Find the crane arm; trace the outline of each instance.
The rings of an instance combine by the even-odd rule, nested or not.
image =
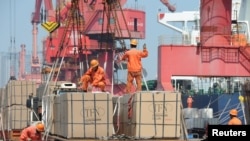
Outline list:
[[[168,9],[169,11],[174,12],[176,11],[176,7],[170,4],[169,1],[170,0],[160,0]]]
[[[36,12],[32,13],[32,21],[30,22],[35,23],[39,23],[40,21],[40,11],[42,0],[36,0],[35,7],[35,11]]]
[[[45,10],[53,10],[53,5],[51,0],[44,0],[45,8]]]
[[[54,8],[53,7],[52,0],[44,0],[44,4],[46,13],[46,17],[47,21],[54,22],[56,21],[55,12]]]

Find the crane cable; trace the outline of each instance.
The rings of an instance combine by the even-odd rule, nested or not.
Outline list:
[[[66,51],[66,49],[64,47],[65,45],[66,47],[69,41],[69,37],[67,41],[66,42],[66,37],[68,29],[70,28],[70,24],[72,19],[73,11],[74,13],[72,6],[70,10],[67,14],[67,17],[65,17],[70,19],[66,20],[65,28],[62,35],[61,39],[59,43],[59,48],[57,52],[56,53],[56,61],[53,63],[52,68],[52,69],[49,74],[48,78],[46,82],[46,85],[52,80],[52,76],[53,78],[55,74],[55,69],[58,67],[59,61],[63,62],[64,56],[61,60],[60,57],[61,56],[63,56],[62,53],[64,49],[64,55]],[[59,74],[58,72],[57,75],[55,78],[55,85],[56,85]],[[47,88],[46,86],[45,88],[45,89],[43,93],[43,97],[46,94]],[[52,41],[52,37],[50,37],[50,42],[49,44],[53,46],[52,43],[53,43]],[[59,72],[62,64],[61,62],[60,65],[59,69],[56,70]],[[59,20],[60,22],[60,17],[56,20]]]
[[[56,59],[57,57],[55,64],[54,62],[54,67],[57,67],[59,63],[60,59],[62,62],[64,60],[61,60],[60,57],[62,54],[63,50],[65,50],[64,54],[66,51],[65,47],[64,49],[66,37],[68,30],[69,29],[73,27],[70,27],[70,23],[71,25],[73,18],[72,20],[75,10],[74,4],[73,2],[70,10],[67,14],[67,18],[70,18],[66,21],[65,30],[63,32],[61,40],[59,44],[59,48],[56,54]],[[67,43],[69,42],[69,38],[68,37],[68,41]],[[54,74],[54,71],[51,73]],[[57,71],[60,71],[60,67],[59,70]]]
[[[108,39],[112,38],[112,40],[115,40],[115,37],[114,37],[116,33],[121,37],[122,37],[122,34],[119,20],[116,19],[118,19],[117,16],[118,18],[116,11],[118,10],[113,11],[112,8],[118,6],[120,11],[121,11],[123,19],[127,29],[130,38],[130,36],[131,36],[126,23],[125,20],[124,14],[119,1],[117,1],[113,3],[103,2],[103,23],[104,23],[105,15],[105,13],[108,20],[107,21],[107,27],[106,27],[108,35]],[[115,58],[117,58],[116,51],[114,50],[116,50],[113,45],[114,45],[114,42],[112,42],[113,57],[112,66],[114,69],[115,62]],[[104,69],[106,70],[108,58],[107,46],[106,45],[105,61],[104,65]],[[113,30],[111,28],[110,24],[111,24],[109,19],[111,19],[111,17],[114,18],[114,22],[115,26]],[[121,44],[123,50],[127,49],[126,48],[125,42],[120,40],[119,39],[119,43]],[[112,83],[111,92],[113,95],[113,86],[114,82],[113,79],[114,75],[112,72]],[[104,34],[104,24],[102,26],[102,34]],[[110,32],[115,34],[109,34]],[[102,42],[101,43],[101,49],[102,47]],[[102,41],[102,37],[101,40]]]
[[[101,34],[100,43],[101,41],[100,45],[100,49],[102,49],[102,44],[103,40],[102,42],[103,38],[104,28],[104,24],[105,20],[104,22],[105,18],[104,19],[105,15],[106,7],[106,2],[103,2],[103,8],[102,19],[102,23]]]
[[[83,52],[83,47],[82,38],[83,36],[84,40],[86,40],[85,36],[84,36],[80,33],[84,33],[82,32],[84,29],[85,21],[84,17],[82,17],[80,13],[79,2],[75,5],[77,5],[77,9],[76,20],[77,21],[76,26],[79,37],[78,38],[78,45],[77,52],[76,52],[78,55],[78,61],[79,65],[81,61],[81,56]],[[76,73],[77,78],[78,77],[82,76],[81,75],[80,73],[80,76],[76,70],[77,75]],[[83,5],[82,6],[82,8],[84,8]],[[85,42],[85,46],[86,48],[86,44]],[[80,3],[82,4],[84,3]]]
[[[116,3],[117,7],[118,5],[120,12],[121,10],[122,18],[126,27],[126,29],[128,33],[129,38],[131,38],[131,33],[128,27],[128,25],[126,21],[124,13],[122,9],[122,7],[120,3],[120,2],[117,1]],[[121,26],[121,25],[119,20],[115,20],[116,27],[118,26],[119,29],[116,28],[117,33],[121,36],[119,37],[122,37]],[[123,50],[123,51],[126,50],[126,45],[124,40],[119,40],[120,43]],[[116,12],[112,13],[114,15],[112,16],[116,18],[114,19],[119,19],[116,17],[118,17]],[[114,32],[115,34],[115,31]]]

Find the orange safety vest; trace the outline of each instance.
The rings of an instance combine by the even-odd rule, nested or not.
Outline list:
[[[20,137],[20,141],[27,141],[27,139],[31,139],[33,141],[41,141],[42,137],[41,133],[36,131],[36,127],[33,125],[31,126],[30,126],[24,129],[23,130],[21,133]]]
[[[229,120],[228,125],[242,125],[242,123],[240,119],[236,117],[233,117],[233,118]]]
[[[148,52],[147,49],[143,49],[143,51],[138,50],[135,48],[131,48],[130,50],[126,51],[122,58],[122,60],[126,60],[126,58],[128,62],[127,64],[127,68],[129,72],[140,72],[142,69],[141,58],[144,58],[148,56]]]

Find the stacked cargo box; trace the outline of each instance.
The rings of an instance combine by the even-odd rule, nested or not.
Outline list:
[[[55,127],[54,122],[57,121],[58,118],[56,117],[57,115],[53,112],[57,112],[57,109],[55,109],[55,106],[57,106],[56,102],[55,102],[57,98],[56,99],[57,95],[53,94],[48,94],[50,95],[43,96],[42,100],[43,102],[43,107],[44,111],[47,111],[43,113],[43,117],[42,119],[46,124],[45,123],[46,129],[48,132],[49,130],[51,134],[54,134],[55,132]]]
[[[53,117],[53,124],[50,128],[50,133],[57,136],[68,139],[93,139],[105,137],[107,139],[109,139],[123,135],[140,139],[151,138],[161,139],[164,138],[179,138],[181,133],[181,126],[180,122],[181,118],[181,98],[179,93],[161,91],[159,92],[139,92],[132,95],[126,94],[122,96],[113,96],[108,93],[92,93],[70,92],[64,92],[57,95],[48,95],[43,98],[45,105],[52,105],[47,107],[47,116],[51,118]],[[132,115],[130,118],[128,115],[130,104],[132,109]]]
[[[29,81],[9,81],[5,88],[5,93],[2,95],[4,100],[2,101],[3,111],[3,124],[4,130],[21,129],[25,128],[29,124],[31,111],[26,107],[26,102],[30,95],[36,96],[36,89],[37,85],[35,82]]]
[[[54,97],[54,103],[53,108],[54,118],[53,123],[54,121],[54,132],[53,129],[51,130],[53,131],[52,134],[59,135],[61,135],[62,130],[61,125],[62,127],[61,122],[63,116],[65,116],[61,114],[63,114],[62,112],[62,108],[60,99],[60,95],[58,95]]]
[[[183,110],[183,114],[184,116],[187,129],[205,129],[207,124],[215,124],[213,125],[219,124],[219,119],[213,117],[213,109],[211,108],[204,108],[200,109],[194,108],[184,108]]]
[[[55,94],[55,91],[60,88],[60,86],[61,84],[66,82],[67,81],[62,81],[54,82],[52,81],[47,84],[44,83],[44,84],[39,85],[38,89],[37,87],[37,96],[39,99],[40,100],[42,99],[43,95],[48,94]],[[46,89],[46,93],[45,91]]]
[[[139,92],[141,93],[137,93],[134,96],[132,106],[133,104],[133,110],[131,128],[131,133],[130,135],[134,136],[137,138],[146,138],[150,137],[157,138],[179,138],[180,136],[180,124],[181,100],[181,96],[179,93],[165,92]]]
[[[184,108],[182,111],[183,115],[185,119],[188,118],[198,118],[199,117],[199,113],[198,108]]]
[[[119,129],[117,126],[116,129],[118,134],[125,134],[125,135],[140,139],[151,138],[179,138],[181,131],[181,123],[180,125],[181,117],[181,98],[180,93],[169,92],[163,91],[156,91],[154,92],[138,92],[133,95],[125,95],[121,97],[119,101],[120,105],[120,112],[118,112],[118,119],[115,124],[119,126]],[[128,111],[132,106],[132,115],[130,118],[128,115]],[[131,106],[128,105],[131,103]]]
[[[5,89],[4,88],[0,88],[0,108],[1,108],[4,106],[2,105],[4,100],[3,98],[5,91]]]
[[[114,114],[113,118],[114,128],[114,133],[117,135],[124,134],[128,135],[128,131],[130,130],[128,125],[129,125],[128,112],[128,102],[131,96],[130,94],[126,94],[122,96],[114,96],[113,99],[113,104],[114,110],[113,108]]]
[[[108,93],[92,93],[70,92],[66,92],[55,97],[54,110],[54,129],[52,132],[58,136],[69,139],[86,138],[92,138],[94,139],[102,137],[108,137],[113,135],[113,114],[112,95]]]

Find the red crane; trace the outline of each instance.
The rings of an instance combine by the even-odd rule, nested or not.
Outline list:
[[[114,69],[113,62],[115,53],[126,48],[125,44],[123,40],[134,38],[141,39],[145,38],[145,13],[146,12],[134,9],[122,9],[122,6],[127,0],[115,1],[110,1],[96,0],[92,1],[78,0],[74,0],[67,3],[57,3],[57,9],[59,9],[58,5],[66,5],[60,8],[60,12],[55,10],[56,15],[61,15],[56,18],[57,22],[60,22],[60,27],[50,34],[44,43],[45,64],[58,71],[55,76],[54,80],[77,82],[83,72],[88,68],[89,62],[93,57],[100,61],[100,65],[105,68],[108,79],[108,85],[111,92],[111,85],[115,87],[116,84],[112,85]],[[118,93],[124,91],[117,86],[114,93]],[[52,70],[51,69],[45,68],[43,72],[45,75]],[[120,43],[121,47],[117,45]]]
[[[197,42],[197,45],[192,45],[190,46],[186,45],[164,44],[159,46],[158,53],[159,58],[158,63],[158,89],[169,90],[173,90],[173,86],[171,82],[171,76],[189,76],[212,77],[250,77],[250,50],[249,43],[242,47],[242,44],[237,44],[240,40],[234,38],[239,36],[232,35],[232,19],[231,21],[232,2],[227,0],[201,0],[200,17],[200,42]]]
[[[38,28],[37,26],[41,21],[40,7],[41,7],[42,0],[36,0],[35,7],[35,12],[32,14],[32,18],[31,22],[33,26],[32,34],[33,34],[32,50],[32,54],[31,69],[31,74],[40,74],[40,64],[39,59],[37,53],[37,40]]]
[[[175,12],[176,11],[176,7],[169,3],[169,0],[160,0],[168,9],[170,12]]]
[[[32,53],[31,68],[31,72],[30,74],[26,74],[25,71],[25,50],[25,45],[21,45],[20,60],[19,65],[20,63],[19,71],[20,69],[19,75],[19,79],[22,80],[29,80],[36,81],[38,85],[39,84],[41,83],[41,70],[39,58],[37,54],[37,39],[38,29],[37,25],[41,22],[40,18],[41,19],[40,9],[42,2],[42,0],[36,0],[35,6],[35,10],[32,14],[32,17],[31,22],[33,26],[32,33],[33,34],[32,38]]]

